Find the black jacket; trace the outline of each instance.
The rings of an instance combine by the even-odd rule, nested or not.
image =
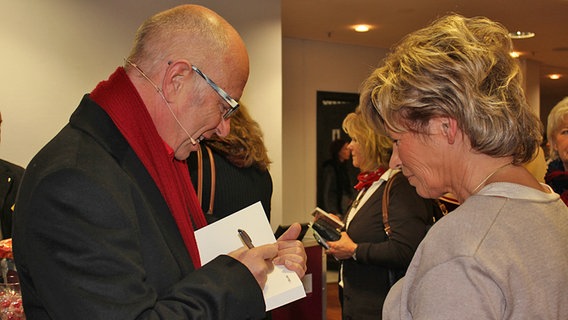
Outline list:
[[[12,236],[12,220],[13,210],[12,208],[15,203],[16,196],[20,182],[24,172],[24,168],[4,160],[0,160],[0,223],[2,235],[2,239],[11,238]]]
[[[70,119],[70,123],[31,161],[24,176],[16,206],[13,243],[16,262],[21,281],[25,311],[29,319],[121,319],[239,319],[262,318],[265,313],[262,292],[254,278],[245,266],[228,256],[221,256],[196,271],[189,256],[175,222],[162,195],[141,162],[105,112],[86,96]]]

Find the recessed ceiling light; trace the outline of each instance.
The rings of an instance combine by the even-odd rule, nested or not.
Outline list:
[[[509,36],[513,39],[524,39],[531,38],[535,36],[535,33],[533,32],[521,31],[515,31],[517,32],[513,32],[509,33]]]
[[[365,24],[359,24],[361,25],[356,25],[352,28],[357,32],[368,32],[370,30],[370,26]]]
[[[551,74],[547,75],[548,78],[552,80],[557,80],[561,78],[563,76],[560,74]]]

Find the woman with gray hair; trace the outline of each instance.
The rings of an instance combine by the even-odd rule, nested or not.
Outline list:
[[[513,48],[507,30],[500,24],[483,17],[467,18],[457,15],[449,15],[405,37],[363,84],[361,103],[368,121],[393,139],[394,144],[390,167],[400,169],[422,197],[436,198],[447,192],[454,194],[462,205],[434,225],[417,250],[406,274],[389,292],[383,310],[383,319],[568,319],[568,274],[565,269],[568,264],[568,208],[550,188],[538,182],[522,165],[533,158],[542,138],[540,121],[530,111],[523,92],[520,66],[509,54]]]
[[[547,125],[547,137],[550,144],[550,160],[545,178],[545,182],[552,187],[555,192],[561,195],[562,200],[568,205],[568,173],[566,169],[568,168],[568,97],[564,97],[551,111],[548,116]]]

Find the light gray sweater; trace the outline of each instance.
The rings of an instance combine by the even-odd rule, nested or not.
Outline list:
[[[549,194],[519,185],[508,183],[492,183],[484,188],[477,194],[469,198],[458,208],[435,224],[417,250],[405,277],[392,288],[388,295],[383,308],[383,319],[564,319],[568,319],[568,209],[556,193]]]

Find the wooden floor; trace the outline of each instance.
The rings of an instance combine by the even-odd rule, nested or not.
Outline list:
[[[327,305],[326,314],[327,320],[341,320],[341,309],[338,296],[338,286],[337,282],[327,283]]]

